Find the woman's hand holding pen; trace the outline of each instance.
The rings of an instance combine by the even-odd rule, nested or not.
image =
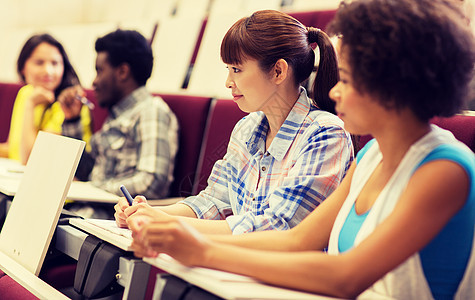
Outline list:
[[[118,203],[114,206],[115,212],[114,216],[118,226],[122,228],[127,228],[128,226],[126,220],[129,216],[135,213],[139,207],[141,205],[152,208],[147,204],[146,198],[142,196],[136,196],[134,200],[132,205],[130,205],[125,197],[120,197]]]
[[[128,191],[125,186],[122,185],[120,188],[125,197],[121,197],[118,202],[114,207],[115,211],[114,215],[118,226],[123,228],[127,228],[127,220],[130,216],[135,215],[140,215],[144,218],[152,220],[155,218],[159,219],[164,218],[170,217],[167,213],[160,211],[162,210],[152,208],[147,202],[146,198],[142,196],[137,196],[133,199]]]
[[[136,256],[141,257],[145,256],[154,257],[162,252],[171,255],[183,263],[189,265],[194,265],[202,262],[202,255],[210,244],[198,231],[175,216],[170,215],[160,210],[151,207],[143,196],[137,196],[133,199],[125,186],[121,185],[120,189],[125,197],[120,198],[118,202],[115,206],[115,216],[116,222],[119,227],[127,227],[131,229],[133,239],[132,246]]]

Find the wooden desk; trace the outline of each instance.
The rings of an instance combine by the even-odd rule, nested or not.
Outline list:
[[[88,182],[72,181],[67,197],[67,199],[77,201],[87,202],[108,203],[114,204],[118,202],[119,196],[108,192],[94,186]],[[20,184],[21,180],[21,176],[15,175],[16,176],[8,177],[0,176],[0,193],[11,197],[15,196]]]
[[[212,294],[225,299],[238,300],[250,299],[289,300],[334,300],[338,298],[324,296],[288,289],[267,285],[256,281],[249,277],[226,272],[203,268],[192,268],[184,266],[169,257],[165,255],[161,255],[157,258],[143,258],[146,262],[193,285],[209,292]]]
[[[106,191],[94,186],[89,182],[72,181],[67,197],[70,200],[88,202],[111,203],[117,203],[119,196]],[[17,193],[23,174],[25,167],[18,162],[17,161],[5,158],[0,158],[0,193],[1,193],[12,198]]]
[[[157,258],[143,258],[145,262],[181,279],[212,294],[225,299],[265,299],[308,300],[334,300],[338,298],[317,295],[268,285],[258,282],[250,277],[204,268],[191,268],[182,265],[167,255],[162,255]],[[70,224],[122,249],[128,251],[132,250],[130,247],[131,240],[122,236],[88,223],[86,220],[76,219],[71,219]],[[63,239],[73,239],[70,233],[65,232]],[[134,276],[129,274],[128,276]]]

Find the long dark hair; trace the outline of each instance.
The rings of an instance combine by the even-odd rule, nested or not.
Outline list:
[[[75,85],[80,84],[79,79],[61,43],[59,42],[49,34],[38,34],[30,37],[26,42],[22,48],[19,55],[17,62],[17,71],[22,80],[25,82],[25,78],[22,72],[24,68],[26,62],[38,45],[42,43],[47,43],[57,48],[61,55],[63,60],[64,70],[62,79],[59,85],[54,92],[56,97],[66,88]]]

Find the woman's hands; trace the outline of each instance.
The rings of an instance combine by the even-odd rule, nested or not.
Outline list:
[[[155,257],[160,253],[165,253],[173,257],[177,260],[186,265],[198,265],[205,260],[207,251],[213,243],[200,233],[192,226],[181,220],[182,217],[173,216],[163,211],[159,208],[151,207],[147,202],[146,198],[142,196],[135,196],[132,206],[130,206],[125,198],[121,197],[115,207],[115,219],[118,226],[124,228],[130,228],[132,231],[133,241],[132,245],[135,255],[139,257]]]
[[[149,219],[141,214],[135,214],[126,220],[133,233],[133,241],[132,245],[135,255],[140,257],[145,256],[150,256],[154,257],[161,253],[168,254],[185,265],[194,266],[202,264],[206,259],[206,254],[211,245],[211,241],[209,240],[190,225],[176,217],[161,212],[161,218]]]
[[[35,86],[31,95],[29,99],[32,106],[33,107],[34,107],[41,104],[50,104],[54,102],[55,101],[55,97],[54,92],[47,89],[41,86]]]
[[[115,211],[114,216],[118,227],[124,228],[128,227],[126,219],[137,211],[141,207],[146,207],[152,209],[150,205],[148,205],[145,197],[141,196],[135,196],[132,206],[129,205],[125,197],[121,197],[118,202],[114,207]]]

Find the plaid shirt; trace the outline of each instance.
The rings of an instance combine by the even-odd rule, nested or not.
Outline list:
[[[344,130],[342,121],[334,115],[320,110],[313,105],[302,88],[300,96],[266,152],[266,135],[269,127],[266,116],[261,112],[252,113],[238,122],[233,131],[224,158],[216,162],[209,178],[207,188],[195,196],[189,197],[181,202],[191,207],[199,218],[208,219],[225,219],[234,234],[272,229],[285,230],[293,227],[300,222],[339,185],[350,165],[354,154],[350,135]]]
[[[178,145],[178,127],[176,117],[165,102],[161,98],[152,96],[145,87],[141,87],[112,107],[107,118],[100,131],[94,134],[91,139],[91,150],[90,155],[95,161],[90,177],[92,184],[117,195],[122,195],[119,189],[120,185],[124,184],[132,195],[143,195],[149,198],[162,198],[167,196],[169,186],[173,179],[174,160]],[[80,136],[80,128],[77,123],[67,123],[63,124],[63,134],[72,137]]]

